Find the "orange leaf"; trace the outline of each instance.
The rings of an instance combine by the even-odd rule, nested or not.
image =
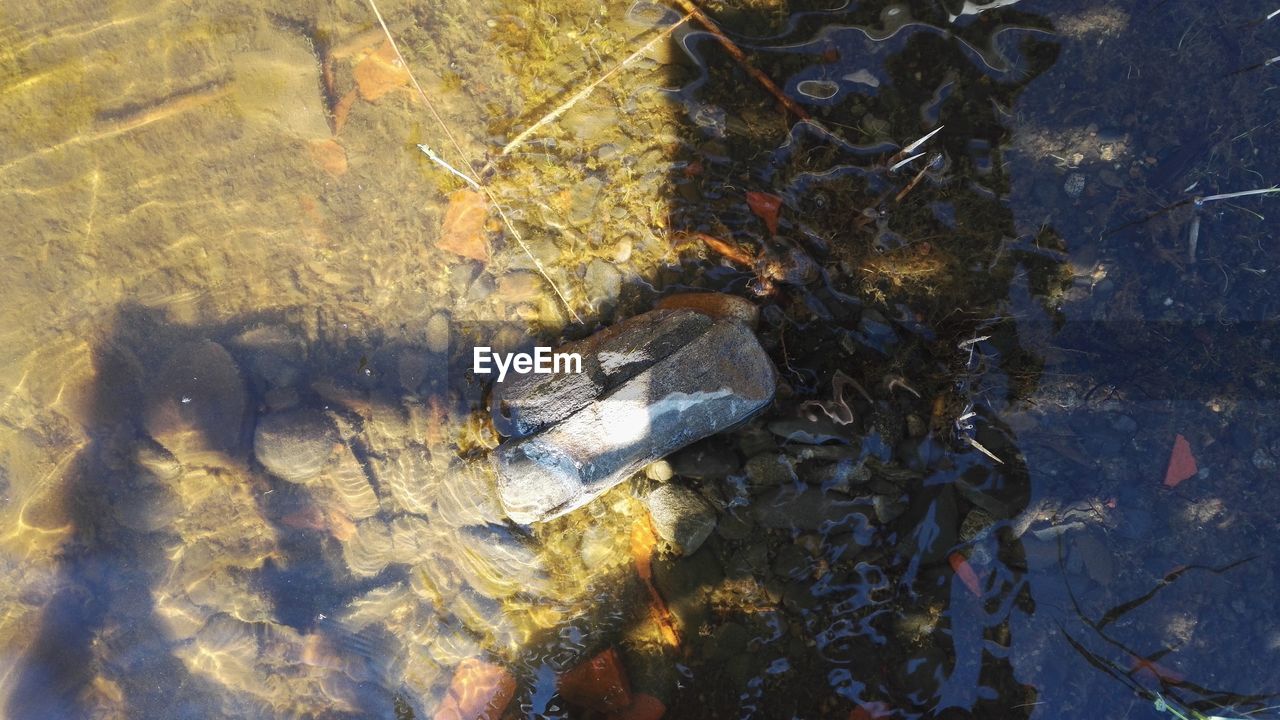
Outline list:
[[[635,695],[632,704],[624,709],[609,716],[609,720],[659,720],[665,714],[666,706],[656,697],[648,694],[640,693]]]
[[[409,72],[401,66],[394,50],[389,42],[384,42],[378,49],[361,60],[353,69],[353,75],[360,95],[365,101],[373,102],[395,89],[407,86],[410,80]]]
[[[890,717],[891,713],[888,705],[880,702],[871,702],[867,703],[861,703],[850,712],[849,720],[877,720]]]
[[[1175,439],[1175,443],[1171,454],[1163,485],[1170,487],[1175,487],[1183,481],[1195,475],[1198,471],[1198,466],[1187,439],[1179,433]]]
[[[434,715],[434,720],[498,720],[513,696],[515,688],[515,680],[506,669],[473,658],[462,661],[455,671],[448,691]]]
[[[348,159],[344,149],[335,139],[325,139],[321,140],[312,140],[309,145],[312,156],[316,163],[326,172],[336,178],[346,173],[348,169]]]
[[[486,200],[482,194],[469,189],[460,189],[451,194],[442,227],[441,236],[436,246],[462,256],[486,262],[489,258],[489,249],[485,234],[485,224],[488,218],[488,208]]]
[[[591,659],[578,665],[563,675],[559,681],[559,692],[564,699],[576,705],[601,712],[617,712],[633,704],[628,678],[616,650],[610,647]]]
[[[764,221],[771,234],[777,234],[779,212],[783,202],[781,198],[775,195],[756,191],[748,191],[745,196],[750,210]]]
[[[975,597],[981,597],[983,594],[980,580],[972,567],[963,556],[959,552],[949,555],[949,562],[956,575],[964,584]]]

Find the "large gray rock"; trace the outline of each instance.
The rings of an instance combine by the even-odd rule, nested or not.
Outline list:
[[[697,550],[715,528],[716,518],[714,511],[696,492],[679,485],[670,484],[657,487],[644,498],[657,535],[682,554],[691,554]]]
[[[688,310],[656,310],[622,325],[639,329],[646,342],[619,336],[615,327],[594,360],[610,379],[626,367],[631,378],[566,415],[557,423],[530,437],[505,442],[494,452],[499,497],[508,516],[519,523],[544,522],[582,506],[653,461],[698,440],[727,429],[752,416],[771,402],[777,381],[773,365],[750,329],[738,321],[711,322],[705,315]],[[526,404],[524,408],[537,407],[539,419],[561,414],[545,404]],[[543,398],[558,397],[549,391]]]
[[[714,323],[707,315],[686,310],[658,310],[628,319],[581,341],[558,348],[556,352],[577,353],[582,357],[582,373],[530,374],[519,375],[494,385],[492,413],[495,426],[503,435],[520,437],[532,434],[567,417],[600,397],[609,393],[659,361],[669,356],[706,331]]]

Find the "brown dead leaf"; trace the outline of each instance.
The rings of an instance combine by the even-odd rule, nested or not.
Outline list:
[[[486,262],[489,258],[489,249],[485,234],[485,227],[489,213],[487,203],[482,194],[469,189],[460,189],[451,194],[442,227],[441,236],[437,244],[440,248],[462,256]]]
[[[357,63],[353,69],[354,78],[361,98],[373,103],[386,94],[402,87],[407,87],[411,81],[408,70],[401,65],[393,47],[388,42],[384,42],[373,52]]]
[[[334,135],[340,133],[345,125],[352,106],[358,94],[357,90],[352,90],[347,93],[334,104],[332,112],[332,123]]]
[[[312,156],[316,163],[325,171],[336,178],[345,174],[348,169],[348,160],[344,148],[335,139],[325,139],[321,140],[314,140],[309,143]]]

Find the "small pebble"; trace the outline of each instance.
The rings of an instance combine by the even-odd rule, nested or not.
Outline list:
[[[434,353],[443,353],[448,351],[450,340],[450,329],[449,316],[445,313],[441,312],[435,314],[428,320],[426,328],[426,341],[428,349]]]
[[[1252,456],[1252,464],[1259,470],[1267,471],[1274,470],[1277,466],[1276,460],[1263,448],[1257,448]]]
[[[254,437],[254,447],[255,457],[268,471],[284,480],[297,483],[305,482],[318,474],[328,461],[339,438],[332,422],[324,414],[314,410],[300,409],[270,413],[259,420]]]
[[[650,479],[659,482],[668,482],[674,475],[674,471],[670,463],[665,460],[659,460],[646,466],[645,471],[645,475]]]
[[[1086,180],[1083,174],[1076,173],[1069,175],[1064,185],[1064,189],[1068,196],[1075,198],[1081,197],[1086,184]]]
[[[691,554],[699,548],[716,526],[716,517],[713,511],[698,494],[681,486],[668,484],[660,486],[645,498],[645,504],[649,511],[656,534],[684,555]]]

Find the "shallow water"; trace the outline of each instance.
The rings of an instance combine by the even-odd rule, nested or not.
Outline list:
[[[727,2],[702,5],[812,121],[797,122],[692,21],[660,36],[682,13],[655,3],[440,2],[378,6],[412,73],[405,71],[367,5],[61,3],[0,11],[0,212],[11,228],[0,273],[0,509],[8,529],[0,546],[0,702],[6,717],[432,717],[479,660],[516,681],[503,717],[588,717],[581,697],[557,690],[557,676],[607,648],[617,649],[633,690],[659,697],[671,717],[1171,717],[1155,703],[1226,717],[1278,717],[1280,630],[1274,622],[1280,429],[1275,420],[1275,194],[1191,203],[1192,198],[1271,187],[1280,175],[1275,67],[1280,21],[1256,3],[1137,0],[1114,2]],[[753,298],[781,383],[776,404],[749,424],[672,456],[676,478],[716,507],[717,531],[688,558],[654,546],[641,496],[656,482],[641,476],[567,517],[527,531],[507,524],[493,498],[487,456],[499,439],[486,417],[484,384],[465,371],[470,347],[576,339],[684,289],[713,289]],[[316,447],[267,470],[251,449],[266,416],[293,409],[326,419]],[[414,146],[419,143],[481,180],[507,221]],[[504,153],[522,131],[626,60],[591,92]],[[1189,477],[1165,481],[1179,435],[1196,460]],[[898,149],[940,127],[916,160],[892,171]],[[750,191],[783,200],[773,232]],[[739,249],[719,252],[694,233],[712,234]]]

